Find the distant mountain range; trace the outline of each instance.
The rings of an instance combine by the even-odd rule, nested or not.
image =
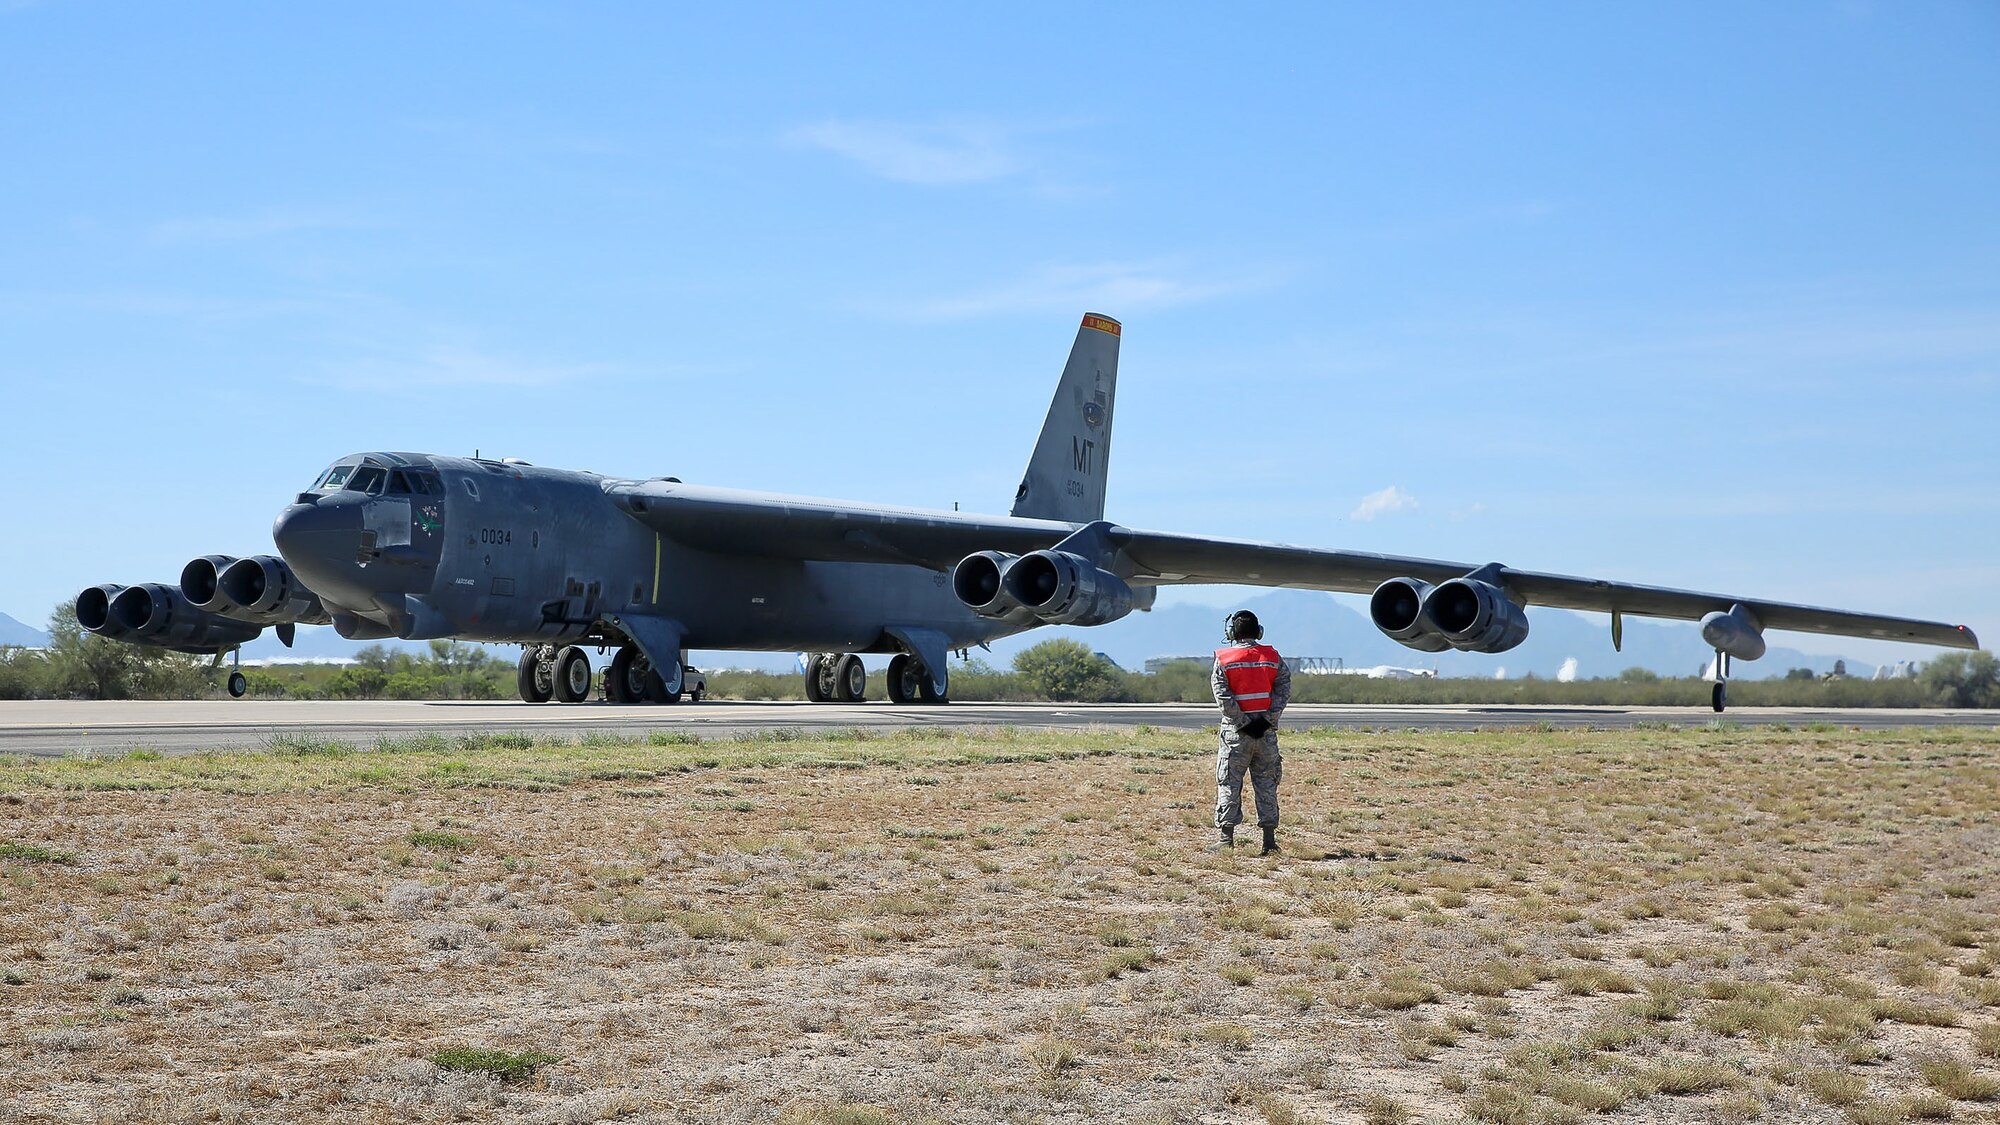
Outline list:
[[[1577,660],[1577,678],[1611,677],[1632,666],[1676,676],[1697,674],[1712,655],[1693,624],[1627,619],[1621,653],[1612,650],[1608,621],[1559,610],[1530,609],[1531,634],[1520,647],[1504,654],[1422,653],[1407,649],[1381,635],[1363,613],[1329,594],[1281,589],[1243,602],[1265,623],[1268,640],[1288,656],[1340,658],[1349,668],[1382,665],[1435,669],[1442,676],[1555,677],[1568,659]],[[1176,655],[1207,656],[1218,642],[1224,610],[1184,604],[1132,615],[1108,625],[1092,628],[1043,628],[995,643],[992,652],[974,654],[1005,669],[1020,650],[1055,637],[1071,637],[1134,671],[1151,658]],[[425,652],[427,642],[354,642],[341,639],[330,627],[301,627],[294,647],[286,650],[270,631],[244,649],[244,659],[350,658],[368,643]],[[1777,677],[1796,667],[1827,673],[1839,657],[1773,647],[1761,661],[1736,665],[1739,678]],[[695,665],[791,671],[797,666],[794,653],[701,652],[690,655]],[[48,635],[0,613],[0,645],[43,646]],[[1875,666],[1848,658],[1846,668],[1851,675],[1871,676]],[[496,654],[512,658],[513,646],[493,646]]]
[[[49,640],[47,633],[24,624],[8,615],[0,612],[0,646],[12,646],[38,648],[46,646]]]

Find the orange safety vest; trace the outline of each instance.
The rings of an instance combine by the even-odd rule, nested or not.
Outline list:
[[[1243,712],[1252,713],[1268,711],[1271,706],[1273,688],[1282,660],[1276,649],[1267,645],[1234,646],[1216,650],[1215,659],[1222,669],[1229,689]]]

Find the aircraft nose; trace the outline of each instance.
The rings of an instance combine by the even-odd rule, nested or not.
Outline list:
[[[323,592],[326,584],[338,585],[342,576],[353,568],[360,546],[363,518],[359,506],[336,496],[290,505],[279,516],[273,525],[273,539],[281,555],[310,588]]]

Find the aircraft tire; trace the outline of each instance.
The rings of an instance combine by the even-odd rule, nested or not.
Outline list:
[[[841,703],[857,703],[865,700],[866,671],[859,657],[853,654],[842,654],[836,658],[836,698]]]
[[[560,650],[554,662],[553,673],[553,693],[556,700],[562,703],[580,703],[588,699],[592,680],[592,672],[587,655],[577,646],[567,646]]]
[[[682,692],[668,692],[663,676],[656,670],[648,670],[647,675],[647,700],[653,703],[667,705],[678,704],[682,698]]]
[[[1726,683],[1718,682],[1713,686],[1712,695],[1712,709],[1719,714],[1725,710],[1727,702]]]
[[[829,702],[822,679],[824,661],[828,658],[823,654],[814,653],[808,656],[804,673],[805,691],[808,701],[815,703]]]
[[[606,697],[610,702],[622,704],[645,702],[647,685],[644,679],[644,667],[640,662],[640,654],[636,648],[628,645],[619,648],[605,674]],[[639,671],[635,675],[635,666]]]
[[[907,705],[917,701],[920,689],[918,682],[921,672],[921,664],[913,660],[906,654],[898,654],[892,658],[887,670],[886,679],[887,694],[891,703],[897,705]]]
[[[926,673],[920,672],[918,683],[918,698],[921,703],[929,705],[943,705],[948,703],[948,672],[946,690],[942,693],[933,687],[931,677]]]
[[[247,679],[241,671],[232,671],[227,680],[227,691],[232,698],[242,698],[247,692]]]
[[[529,646],[524,648],[517,666],[517,690],[522,701],[530,703],[547,703],[553,695],[553,685],[549,683],[542,666],[542,646]]]

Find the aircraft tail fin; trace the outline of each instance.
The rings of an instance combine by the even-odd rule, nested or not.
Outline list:
[[[1017,517],[1085,523],[1103,519],[1121,329],[1120,322],[1098,314],[1086,313],[1080,327],[1010,514]]]

